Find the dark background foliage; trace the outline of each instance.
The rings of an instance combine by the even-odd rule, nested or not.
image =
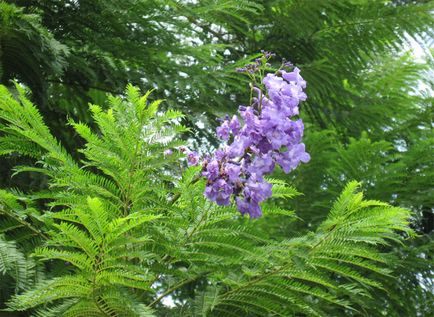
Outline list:
[[[364,312],[367,316],[429,316],[433,315],[433,233],[434,227],[433,204],[433,149],[434,143],[432,117],[433,61],[432,54],[434,1],[372,0],[279,0],[231,1],[213,0],[193,1],[148,0],[44,1],[0,1],[0,84],[9,85],[14,78],[31,88],[33,100],[39,107],[52,131],[69,148],[77,148],[81,142],[64,123],[68,117],[90,123],[86,103],[105,104],[107,93],[120,94],[128,82],[145,89],[156,88],[156,95],[166,99],[165,107],[181,109],[186,115],[185,124],[193,128],[190,139],[205,152],[217,144],[213,134],[217,116],[234,113],[238,105],[248,101],[247,79],[233,70],[251,59],[262,49],[277,53],[276,64],[284,57],[299,67],[308,84],[308,99],[301,110],[306,127],[306,143],[313,160],[289,176],[277,175],[292,183],[304,195],[292,201],[292,207],[304,221],[296,224],[275,223],[275,234],[299,233],[317,225],[325,216],[331,201],[337,196],[348,180],[361,180],[369,198],[381,200],[411,209],[414,213],[413,226],[421,236],[392,251],[399,255],[394,274],[397,279],[387,279],[388,295],[381,291],[372,300],[371,310]],[[22,176],[11,178],[11,167],[22,159],[13,158],[1,160],[1,187],[21,187],[31,191],[45,187],[45,180],[39,176]],[[419,45],[425,54],[417,60],[410,52],[412,46]]]

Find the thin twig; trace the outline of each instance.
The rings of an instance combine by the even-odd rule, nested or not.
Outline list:
[[[189,279],[187,279],[175,285],[167,290],[148,305],[148,307],[152,307],[153,306],[159,302],[165,297],[170,294],[177,289],[204,276],[208,274],[210,272],[204,272],[200,274]]]
[[[33,232],[47,240],[50,238],[41,231],[33,226],[29,223],[23,220],[19,217],[10,212],[7,211],[3,209],[4,210],[0,210],[0,213],[2,213],[8,216],[9,216],[21,224],[26,227]]]

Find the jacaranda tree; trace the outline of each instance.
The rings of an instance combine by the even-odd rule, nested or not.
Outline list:
[[[434,312],[433,217],[434,141],[432,126],[433,60],[432,56],[434,0],[388,0],[233,0],[23,1],[0,1],[0,188],[0,316],[400,316],[432,316]],[[418,46],[417,57],[411,50]]]
[[[373,200],[364,200],[356,182],[350,182],[330,208],[329,216],[316,230],[298,237],[274,238],[263,229],[269,215],[284,220],[295,216],[280,206],[298,192],[279,180],[265,181],[264,174],[273,171],[275,158],[285,171],[295,168],[300,160],[309,161],[299,143],[301,135],[296,122],[282,131],[285,115],[271,116],[280,112],[296,113],[299,98],[304,99],[302,79],[297,72],[279,71],[283,77],[268,74],[264,81],[269,93],[254,98],[252,106],[242,110],[243,126],[237,125],[234,141],[218,161],[213,160],[202,167],[188,169],[180,176],[174,168],[185,150],[177,135],[187,130],[179,122],[181,114],[176,111],[158,112],[159,99],[148,103],[149,92],[141,97],[137,88],[128,86],[125,99],[112,97],[107,112],[96,105],[89,106],[98,129],[94,132],[85,124],[72,121],[68,124],[86,141],[81,162],[75,161],[51,134],[38,111],[17,84],[18,100],[1,86],[0,118],[4,121],[1,154],[19,153],[36,159],[35,165],[16,167],[15,173],[37,172],[46,175],[49,189],[27,195],[16,190],[1,192],[2,210],[9,219],[3,225],[2,271],[17,294],[6,300],[7,311],[29,311],[38,316],[223,316],[305,315],[327,316],[328,307],[339,306],[350,315],[364,307],[361,297],[369,297],[371,288],[382,288],[382,284],[365,274],[389,275],[389,256],[382,255],[379,247],[398,242],[413,232],[408,226],[410,211]],[[239,212],[258,218],[261,213],[258,203],[271,196],[261,224],[241,217],[230,205],[230,193],[236,193]],[[7,238],[14,237],[24,244],[30,244],[33,249],[30,254]],[[175,306],[171,308],[160,305],[168,297]],[[198,158],[188,153],[188,161],[194,166]],[[42,271],[35,259],[46,263]],[[286,133],[286,138],[278,137],[275,132]],[[213,161],[220,165],[215,170]]]

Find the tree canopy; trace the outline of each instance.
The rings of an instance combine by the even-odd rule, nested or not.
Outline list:
[[[0,151],[1,157],[0,204],[0,308],[18,311],[24,316],[382,316],[431,316],[434,312],[433,210],[434,148],[432,104],[434,80],[433,60],[433,0],[229,0],[19,1],[0,1]],[[287,175],[278,169],[271,177],[275,189],[261,219],[250,221],[237,215],[234,207],[216,207],[203,198],[204,180],[192,182],[199,170],[181,164],[183,154],[163,155],[165,150],[186,144],[206,155],[219,146],[215,131],[220,116],[235,114],[239,105],[249,104],[249,78],[235,70],[255,61],[262,49],[275,53],[271,68],[284,59],[298,67],[307,83],[307,100],[299,106],[305,128],[304,142],[312,160]]]

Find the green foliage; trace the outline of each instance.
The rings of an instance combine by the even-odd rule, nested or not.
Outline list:
[[[15,292],[28,288],[31,284],[35,275],[34,268],[34,261],[27,259],[21,250],[19,250],[15,242],[6,240],[4,235],[0,235],[0,281],[2,281],[2,285],[10,285],[6,277],[11,277],[15,282],[11,283],[15,288]],[[2,289],[4,292],[6,289]]]
[[[167,98],[167,106],[181,108],[188,115],[186,119],[201,137],[209,131],[195,127],[197,119],[215,124],[214,115],[233,110],[238,103],[246,102],[246,97],[240,93],[246,82],[233,70],[244,61],[250,59],[261,49],[270,50],[300,66],[309,85],[306,112],[311,121],[323,127],[340,126],[340,128],[364,130],[367,121],[359,119],[374,113],[384,116],[387,112],[379,111],[372,102],[365,99],[366,106],[356,108],[364,111],[361,117],[353,115],[352,102],[360,102],[360,85],[366,84],[359,75],[369,72],[385,54],[392,52],[395,56],[411,37],[420,42],[432,36],[432,1],[341,0],[305,1],[255,0],[229,1],[225,0],[201,1],[104,1],[67,1],[9,1],[23,7],[24,13],[39,12],[45,27],[53,33],[54,37],[69,49],[68,57],[46,55],[45,63],[66,62],[67,67],[63,75],[51,76],[47,87],[32,88],[35,95],[45,92],[50,98],[44,107],[62,114],[66,113],[90,123],[88,114],[83,104],[103,99],[104,91],[120,93],[127,82],[131,82],[143,89],[151,86],[158,87],[160,96]],[[395,72],[391,86],[402,82],[402,71],[406,70],[399,63],[382,69],[387,73]],[[14,56],[5,57],[3,65],[10,65]],[[55,134],[68,136],[57,126]],[[362,124],[355,126],[354,117]],[[34,64],[41,65],[41,61],[34,59]],[[19,75],[27,69],[17,70]],[[380,105],[389,101],[381,100]]]
[[[47,84],[46,79],[48,75],[60,75],[66,64],[65,58],[68,52],[66,46],[56,41],[53,35],[42,25],[40,16],[36,14],[27,14],[23,12],[23,9],[0,1],[0,81],[5,84],[9,78],[18,78],[28,84],[34,92],[40,102],[46,97],[45,92]]]
[[[372,69],[385,53],[401,51],[402,45],[408,41],[408,37],[413,37],[422,42],[421,37],[432,38],[432,30],[429,26],[433,21],[432,11],[434,2],[430,1],[405,2],[393,1],[346,0],[342,1],[327,0],[323,1],[266,1],[267,5],[261,22],[274,21],[266,31],[259,30],[257,46],[266,48],[285,57],[303,69],[303,76],[309,84],[307,88],[308,99],[305,111],[308,113],[309,119],[321,127],[332,127],[362,130],[366,123],[372,128],[372,121],[361,120],[352,109],[353,102],[357,103],[357,112],[363,112],[364,117],[376,111],[370,97],[377,98],[371,94],[362,99],[357,98],[363,85],[371,85],[371,81],[361,82],[361,74],[370,73]],[[383,69],[384,73],[375,73],[380,78],[370,78],[378,81],[395,71],[394,80],[387,83],[392,86],[405,79],[401,76],[397,76],[396,72],[405,72],[406,69],[390,63],[388,68]],[[394,96],[389,96],[389,87],[383,85],[382,89],[386,88],[384,96],[376,90],[385,100],[381,100],[381,106]],[[348,90],[348,85],[356,87],[357,92]],[[378,122],[385,113],[382,106],[381,117],[373,119]],[[405,74],[406,78],[415,72]],[[405,89],[411,86],[399,86]],[[290,39],[284,41],[278,39]]]
[[[360,304],[360,297],[369,296],[369,288],[382,288],[378,282],[365,277],[364,271],[370,271],[386,276],[390,271],[384,266],[388,259],[380,255],[375,247],[379,245],[387,244],[389,240],[401,240],[395,230],[411,233],[407,227],[408,211],[375,201],[363,200],[363,194],[355,192],[359,183],[350,182],[330,211],[329,216],[315,232],[302,237],[277,242],[261,247],[270,258],[257,266],[265,266],[250,278],[232,281],[230,289],[221,295],[214,309],[223,313],[230,311],[235,316],[248,312],[261,316],[269,312],[281,316],[300,313],[311,316],[327,316],[327,305],[336,305],[344,307],[349,315],[352,311],[351,305]],[[339,286],[331,278],[332,273],[340,276]]]
[[[158,216],[143,212],[134,212],[125,217],[117,217],[110,220],[111,215],[99,199],[95,198],[88,198],[86,205],[65,211],[53,214],[52,219],[61,219],[60,223],[52,224],[55,229],[52,233],[52,237],[47,241],[46,246],[38,248],[34,251],[34,256],[46,260],[59,260],[72,266],[75,274],[66,274],[62,276],[53,278],[37,285],[31,290],[13,299],[8,305],[15,310],[21,310],[61,299],[75,298],[75,301],[70,303],[61,313],[66,316],[86,316],[90,315],[101,316],[146,316],[143,305],[130,299],[135,295],[123,288],[150,291],[150,282],[153,278],[144,264],[153,258],[152,254],[138,250],[134,246],[145,244],[151,237],[142,236],[143,232],[134,229],[142,227],[148,222],[155,220]]]
[[[177,288],[168,295],[175,302],[170,306],[163,299],[154,305],[159,315],[197,316],[215,306],[220,295],[234,285],[208,284],[209,275],[200,270],[195,273],[185,260],[186,255],[217,270],[221,262],[225,268],[213,281],[220,281],[229,276],[240,282],[253,266],[236,266],[230,256],[246,249],[267,257],[255,249],[272,241],[282,241],[308,234],[326,221],[330,207],[349,180],[358,179],[368,199],[385,201],[394,206],[409,208],[412,212],[412,226],[419,236],[400,245],[380,247],[380,251],[395,254],[395,260],[388,262],[392,277],[366,272],[366,276],[382,284],[387,291],[370,287],[371,297],[340,294],[358,310],[349,310],[344,306],[313,302],[308,307],[319,307],[331,316],[352,315],[377,316],[433,316],[433,228],[433,93],[433,0],[389,0],[233,0],[192,1],[174,0],[92,0],[70,1],[0,0],[0,83],[6,85],[18,99],[20,95],[9,83],[14,78],[32,88],[31,100],[37,105],[49,128],[43,126],[41,118],[27,100],[17,101],[1,90],[2,120],[20,123],[15,128],[3,126],[0,143],[0,175],[0,233],[8,245],[14,245],[27,261],[35,248],[56,248],[47,242],[57,230],[53,225],[66,220],[54,218],[61,211],[87,208],[87,196],[99,199],[112,216],[121,218],[144,209],[162,217],[148,223],[153,228],[142,234],[158,237],[150,252],[165,260],[148,263],[158,280],[149,293],[140,293],[139,302],[148,304],[172,288]],[[260,49],[277,52],[277,64],[282,56],[300,67],[307,82],[308,100],[302,105],[301,114],[306,126],[305,144],[313,159],[288,176],[276,173],[274,198],[264,203],[265,218],[252,223],[238,219],[234,210],[215,209],[202,199],[201,181],[191,185],[186,181],[194,178],[195,170],[188,170],[181,181],[177,176],[182,168],[177,150],[170,158],[161,156],[166,146],[147,142],[136,147],[136,129],[144,117],[136,118],[125,98],[107,97],[106,91],[120,96],[128,81],[142,89],[157,88],[153,96],[166,99],[161,109],[180,109],[186,115],[179,120],[190,129],[187,137],[206,153],[216,144],[214,133],[215,115],[234,114],[238,105],[247,103],[247,81],[235,69],[254,59]],[[46,261],[42,270],[48,272],[47,281],[71,273],[72,266],[55,260]],[[42,306],[35,316],[57,316],[76,303],[76,298]],[[0,302],[4,303],[15,292],[14,269],[9,269],[2,277]],[[173,133],[158,127],[157,118],[150,116],[142,137]],[[197,237],[202,254],[180,250],[180,243],[190,247],[190,235]],[[202,215],[217,214],[212,234]],[[226,243],[232,237],[243,238],[236,250]],[[411,49],[418,45],[426,56],[413,56]],[[341,275],[331,274],[333,285],[341,285]],[[128,119],[120,119],[123,109],[128,109]],[[216,235],[222,240],[218,244],[212,241]],[[107,108],[113,108],[114,122]],[[87,103],[99,104],[88,110]],[[130,121],[136,128],[127,129]],[[124,307],[139,307],[125,303]]]
[[[35,165],[17,167],[16,173],[37,172],[48,176],[49,190],[27,195],[2,192],[5,220],[10,219],[41,238],[25,251],[46,265],[46,278],[37,281],[23,277],[27,256],[19,252],[14,241],[0,240],[9,256],[2,255],[1,269],[17,281],[17,293],[7,301],[8,311],[23,311],[39,316],[237,316],[291,315],[327,316],[338,308],[350,316],[364,309],[374,289],[384,291],[380,277],[390,275],[391,255],[381,253],[383,248],[413,234],[409,226],[410,211],[373,200],[365,200],[357,182],[350,182],[331,208],[329,215],[317,229],[297,237],[270,232],[266,221],[288,222],[295,216],[285,208],[286,201],[300,194],[284,182],[274,179],[273,197],[264,208],[264,217],[255,222],[239,216],[234,207],[220,207],[206,200],[203,194],[205,180],[198,178],[199,167],[189,168],[178,178],[179,168],[174,168],[182,155],[175,150],[171,156],[163,156],[164,150],[182,145],[176,136],[188,130],[179,123],[180,113],[172,110],[165,112],[157,110],[161,100],[149,101],[149,92],[142,96],[137,88],[128,85],[125,98],[110,97],[110,108],[105,111],[95,104],[89,107],[98,129],[92,130],[86,124],[69,121],[73,128],[85,141],[80,162],[75,161],[51,134],[38,111],[26,97],[22,88],[16,85],[19,96],[16,100],[4,87],[0,87],[1,148],[2,154],[8,156],[14,153],[34,157]],[[173,306],[164,305],[166,299],[172,299]],[[12,272],[13,268],[21,269],[20,276]]]

